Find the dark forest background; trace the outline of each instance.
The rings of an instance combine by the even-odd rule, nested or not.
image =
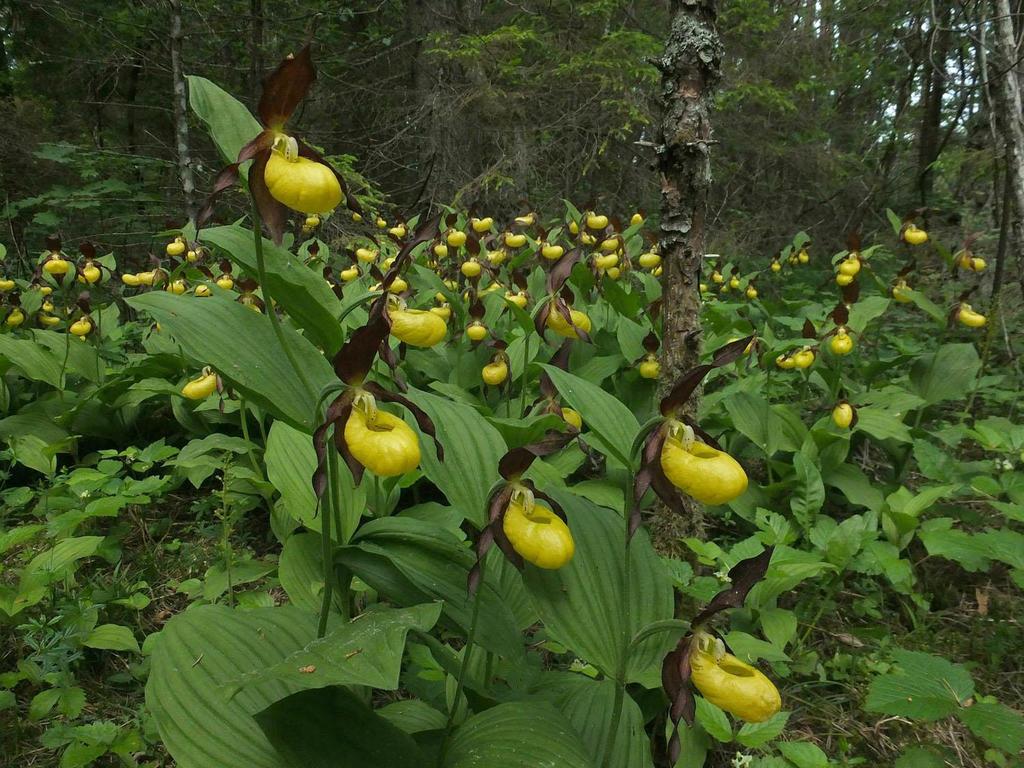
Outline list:
[[[0,185],[5,243],[35,253],[50,230],[143,254],[157,231],[183,223],[187,209],[177,165],[172,48],[179,41],[182,73],[205,76],[252,105],[261,75],[302,42],[315,20],[319,80],[298,121],[300,131],[363,180],[363,193],[408,216],[434,203],[476,204],[499,217],[529,207],[548,211],[563,197],[620,213],[658,209],[654,127],[659,107],[658,63],[671,12],[661,0],[510,1],[440,0],[331,2],[239,0],[0,0]],[[720,27],[725,44],[724,77],[716,101],[709,250],[740,259],[766,259],[802,228],[828,254],[843,247],[847,231],[886,229],[885,208],[901,213],[926,206],[928,222],[951,246],[969,233],[980,233],[976,250],[994,249],[1001,192],[1000,157],[986,84],[986,4],[882,0],[729,0],[720,4]],[[194,122],[188,139],[198,198],[207,191],[221,159]]]

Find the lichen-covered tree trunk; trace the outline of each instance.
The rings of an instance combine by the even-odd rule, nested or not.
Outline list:
[[[1022,118],[1022,101],[1021,86],[1017,68],[1018,60],[1013,21],[1009,0],[995,0],[995,49],[997,56],[990,73],[997,81],[995,85],[996,103],[999,111],[998,122],[1002,129],[1006,152],[1007,190],[1013,201],[1014,214],[1009,220],[1014,235],[1013,240],[1018,250],[1024,246],[1024,122]],[[1017,252],[1018,265],[1024,258],[1024,253]],[[1011,208],[1005,208],[1010,214]]]
[[[662,385],[666,389],[679,375],[697,362],[700,349],[699,283],[706,238],[707,199],[711,181],[711,124],[709,115],[714,90],[720,78],[722,47],[717,30],[715,0],[674,0],[671,31],[661,60],[663,113],[660,128],[660,141],[657,149],[661,188],[661,249],[664,267],[662,312],[663,316]],[[690,503],[687,515],[679,516],[660,506],[650,527],[657,547],[666,554],[681,554],[683,537],[699,535],[704,531],[701,507]]]
[[[195,196],[195,184],[192,164],[187,116],[188,110],[187,93],[182,62],[182,42],[183,38],[182,25],[181,4],[180,0],[169,0],[171,13],[170,46],[173,94],[173,107],[175,130],[175,141],[179,178],[182,188],[187,215],[190,220],[194,220],[196,215]]]

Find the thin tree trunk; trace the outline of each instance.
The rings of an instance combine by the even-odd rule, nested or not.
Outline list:
[[[706,239],[707,200],[711,181],[710,151],[712,146],[710,117],[713,92],[721,76],[722,45],[716,26],[716,0],[673,0],[673,22],[660,65],[662,77],[663,114],[660,127],[659,166],[661,186],[661,248],[665,273],[663,287],[662,387],[666,388],[697,361],[700,349],[700,274]],[[655,541],[661,552],[681,554],[683,536],[701,535],[704,519],[700,507],[691,504],[687,517],[680,517],[659,506],[651,526]]]
[[[250,21],[251,25],[250,46],[250,86],[253,94],[259,94],[264,69],[263,60],[263,0],[250,0]]]
[[[1002,130],[1006,152],[1007,193],[1014,205],[1004,207],[1008,214],[1013,209],[1010,221],[1019,267],[1024,256],[1021,252],[1024,247],[1024,148],[1024,124],[1022,120],[1022,106],[1015,40],[1009,0],[994,0],[995,20],[995,45],[996,59],[990,71],[994,81],[998,121]]]
[[[175,136],[179,177],[183,192],[187,216],[191,220],[195,220],[195,185],[190,150],[190,143],[187,116],[187,94],[182,65],[182,24],[180,0],[169,0],[171,19],[170,42],[175,130]]]
[[[948,12],[941,17],[933,20],[934,27],[931,32],[931,40],[925,51],[922,87],[923,99],[923,111],[919,135],[918,150],[918,188],[921,206],[928,207],[934,183],[934,165],[941,150],[939,141],[942,113],[942,102],[945,90],[945,66],[950,34],[949,29],[949,17]]]

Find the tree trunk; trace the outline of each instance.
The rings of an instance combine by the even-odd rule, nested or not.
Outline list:
[[[250,43],[250,84],[252,93],[258,96],[261,87],[264,67],[263,62],[263,0],[250,0],[250,22],[251,26]]]
[[[674,0],[672,26],[661,61],[663,114],[660,127],[659,168],[661,187],[661,246],[664,268],[663,293],[662,388],[667,389],[683,372],[697,364],[700,347],[700,271],[705,248],[707,203],[711,179],[710,153],[712,143],[710,117],[713,93],[721,75],[722,46],[717,29],[715,0]],[[662,552],[680,554],[683,536],[701,535],[704,517],[696,504],[688,506],[689,516],[681,517],[659,507],[651,526],[655,542]]]
[[[182,64],[182,24],[180,0],[169,0],[171,19],[170,42],[175,130],[175,137],[179,177],[183,192],[187,216],[191,220],[195,221],[195,185],[190,152],[190,144],[187,117],[187,96]]]
[[[994,0],[995,22],[995,61],[988,71],[993,80],[997,119],[1005,144],[1006,165],[1005,172],[1008,176],[1006,183],[1008,195],[1012,200],[1014,210],[1010,221],[1019,266],[1024,255],[1020,252],[1024,245],[1024,144],[1024,124],[1022,120],[1022,106],[1015,39],[1009,0]],[[1010,206],[1003,206],[1008,214]]]
[[[933,21],[936,26],[931,30],[929,44],[925,46],[922,91],[923,106],[918,145],[918,190],[922,207],[928,207],[934,183],[934,165],[940,153],[940,132],[942,113],[942,105],[946,80],[945,67],[950,35],[949,28],[949,15],[947,11],[942,17]]]

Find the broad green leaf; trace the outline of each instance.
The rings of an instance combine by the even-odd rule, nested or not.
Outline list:
[[[628,454],[640,426],[632,412],[619,400],[596,385],[551,365],[543,365],[544,369],[548,374],[563,400],[581,414],[585,428],[590,431],[598,449],[610,455],[626,466],[630,466],[631,458]]]
[[[244,674],[276,664],[308,643],[316,634],[316,616],[291,606],[244,611],[209,605],[195,607],[173,618],[161,632],[152,657],[152,669],[146,687],[146,703],[153,716],[163,743],[180,768],[283,768],[286,764],[260,729],[252,715],[297,690],[284,682],[273,680],[260,687],[246,689],[229,701],[223,687]]]
[[[132,630],[128,627],[115,624],[103,624],[95,628],[83,642],[84,646],[91,648],[108,650],[142,652]]]
[[[332,357],[344,342],[344,334],[338,319],[342,311],[341,303],[323,277],[305,264],[302,259],[264,238],[262,242],[268,286],[274,298],[287,312],[292,321],[306,332],[308,338]],[[257,272],[254,240],[252,231],[238,224],[200,230],[200,239],[227,252],[234,263],[243,267],[248,274],[255,276]]]
[[[735,656],[743,661],[753,664],[762,659],[770,661],[788,661],[789,657],[783,652],[781,648],[744,632],[733,630],[726,634],[725,641],[732,650]]]
[[[423,435],[421,443],[421,467],[424,475],[444,493],[450,504],[461,512],[465,518],[480,526],[485,521],[487,493],[499,476],[497,472],[498,463],[506,450],[506,445],[499,432],[482,416],[470,406],[417,390],[410,390],[408,397],[431,416],[437,432],[437,437],[444,449],[445,455],[444,462],[437,459],[432,438]]]
[[[34,587],[47,585],[57,578],[62,577],[66,569],[81,559],[92,556],[96,553],[104,537],[100,536],[84,536],[62,540],[53,547],[35,556],[22,573],[20,590],[24,592]]]
[[[293,768],[408,768],[428,764],[410,736],[366,706],[357,695],[344,687],[332,687],[302,691],[275,702],[257,714],[256,719],[265,737],[282,757],[281,765]]]
[[[958,717],[977,736],[989,744],[1011,755],[1018,754],[1024,747],[1024,716],[1019,712],[999,703],[976,702],[971,706],[959,710]]]
[[[192,110],[205,124],[225,163],[234,163],[242,147],[257,136],[263,128],[242,103],[221,88],[205,78],[197,76],[187,76],[189,91],[189,103]],[[246,178],[246,170],[242,168],[242,177]]]
[[[565,717],[550,705],[526,701],[501,704],[471,717],[454,732],[446,751],[443,768],[595,768],[581,740]]]
[[[953,528],[953,520],[949,518],[937,518],[928,521],[920,528],[919,537],[930,555],[945,558],[959,563],[961,567],[970,572],[978,572],[986,570],[990,567],[991,550],[986,542],[966,532]]]
[[[624,574],[623,544],[625,523],[621,515],[569,493],[551,490],[551,495],[564,507],[576,546],[575,557],[568,565],[556,571],[547,571],[526,565],[525,580],[549,635],[610,676],[616,675],[626,646],[641,629],[653,622],[673,618],[672,583],[643,528],[633,537],[631,545],[628,595],[623,592]],[[651,637],[639,645],[630,657],[627,668],[627,679],[655,687],[660,679],[660,664],[672,640],[663,633]],[[626,625],[623,606],[629,604],[629,621]]]
[[[312,487],[312,478],[316,468],[316,456],[311,436],[279,420],[271,426],[264,455],[268,478],[280,494],[282,503],[290,516],[299,521],[308,529],[319,532],[322,524],[323,505],[318,509],[316,497]],[[339,461],[337,482],[341,501],[341,531],[332,528],[332,538],[341,544],[349,541],[366,509],[366,485],[355,486],[350,471],[344,462]]]
[[[736,429],[758,447],[768,457],[774,454],[776,447],[775,442],[777,430],[777,418],[767,402],[761,395],[746,391],[738,391],[725,398],[723,403]]]
[[[780,711],[766,721],[758,723],[745,723],[740,729],[736,736],[736,741],[748,747],[760,747],[779,736],[784,730],[789,718],[790,713],[786,711]]]
[[[296,533],[286,539],[280,557],[278,569],[278,578],[292,603],[302,609],[314,613],[319,612],[324,588],[322,558],[322,539],[318,533]],[[341,610],[341,597],[336,590],[333,597],[336,609]]]
[[[910,443],[912,439],[909,428],[902,421],[902,417],[896,415],[892,412],[884,409],[872,406],[865,406],[857,410],[857,423],[854,429],[865,433],[879,440],[893,439],[898,441]]]
[[[944,344],[934,353],[919,357],[911,369],[910,382],[912,390],[929,404],[933,404],[946,400],[956,400],[964,398],[968,392],[977,374],[981,364],[976,348],[973,344],[961,343]]]
[[[397,689],[407,633],[413,628],[424,633],[432,628],[440,616],[441,604],[434,603],[406,608],[391,608],[378,604],[351,620],[341,624],[323,638],[315,640],[276,663],[242,676],[232,688],[236,690],[252,687],[271,679],[282,680],[298,688],[318,688],[336,685],[363,685],[386,690]]]
[[[309,382],[309,389],[304,386],[277,340],[267,317],[226,299],[179,296],[162,291],[155,291],[127,299],[130,305],[153,316],[181,346],[185,354],[195,362],[198,371],[203,365],[210,365],[235,389],[252,402],[297,428],[311,434],[317,417],[314,411],[319,393],[327,384],[337,381],[330,365],[312,345],[294,330],[286,326],[282,329],[286,340]]]
[[[62,382],[63,358],[59,359],[47,349],[29,339],[17,338],[10,334],[0,334],[0,360],[6,359],[10,365],[15,366],[22,375],[31,380],[43,382],[55,388],[60,388]]]
[[[970,674],[961,666],[940,657],[924,653],[901,650],[893,654],[899,669],[878,677],[871,682],[865,705],[867,711],[908,717],[929,722],[949,716],[958,710],[974,693],[974,686]]]
[[[853,464],[845,463],[831,469],[823,477],[825,484],[839,489],[851,504],[865,507],[874,512],[880,512],[885,502],[882,491],[863,472],[860,468]]]
[[[727,743],[732,741],[733,733],[731,724],[725,712],[718,707],[701,696],[696,696],[696,720],[708,735],[720,742]]]
[[[473,601],[467,594],[467,576],[476,559],[468,548],[455,540],[451,534],[427,522],[410,518],[382,518],[362,526],[354,541],[356,546],[342,549],[337,558],[364,581],[396,603],[408,606],[439,599],[444,601],[443,611],[446,618],[467,631],[472,621]],[[522,642],[515,618],[503,595],[497,590],[493,579],[485,579],[476,596],[482,600],[479,612],[477,642],[489,650],[512,661],[522,658]],[[359,554],[375,556],[368,559]]]
[[[848,327],[857,334],[863,333],[869,323],[883,315],[890,305],[890,300],[883,296],[876,295],[862,298],[850,307]]]
[[[386,719],[406,733],[411,734],[444,729],[447,722],[446,715],[419,699],[403,699],[384,706],[376,711],[378,715]]]
[[[626,695],[614,745],[609,757],[606,750],[617,685],[608,678],[597,680],[579,674],[559,672],[548,672],[539,677],[534,694],[548,701],[566,717],[586,747],[594,764],[611,768],[642,768],[653,765],[650,744],[644,728],[644,719],[640,709],[631,696]]]
[[[828,764],[828,756],[816,745],[809,742],[779,742],[776,746],[785,757],[798,768],[826,768]]]

